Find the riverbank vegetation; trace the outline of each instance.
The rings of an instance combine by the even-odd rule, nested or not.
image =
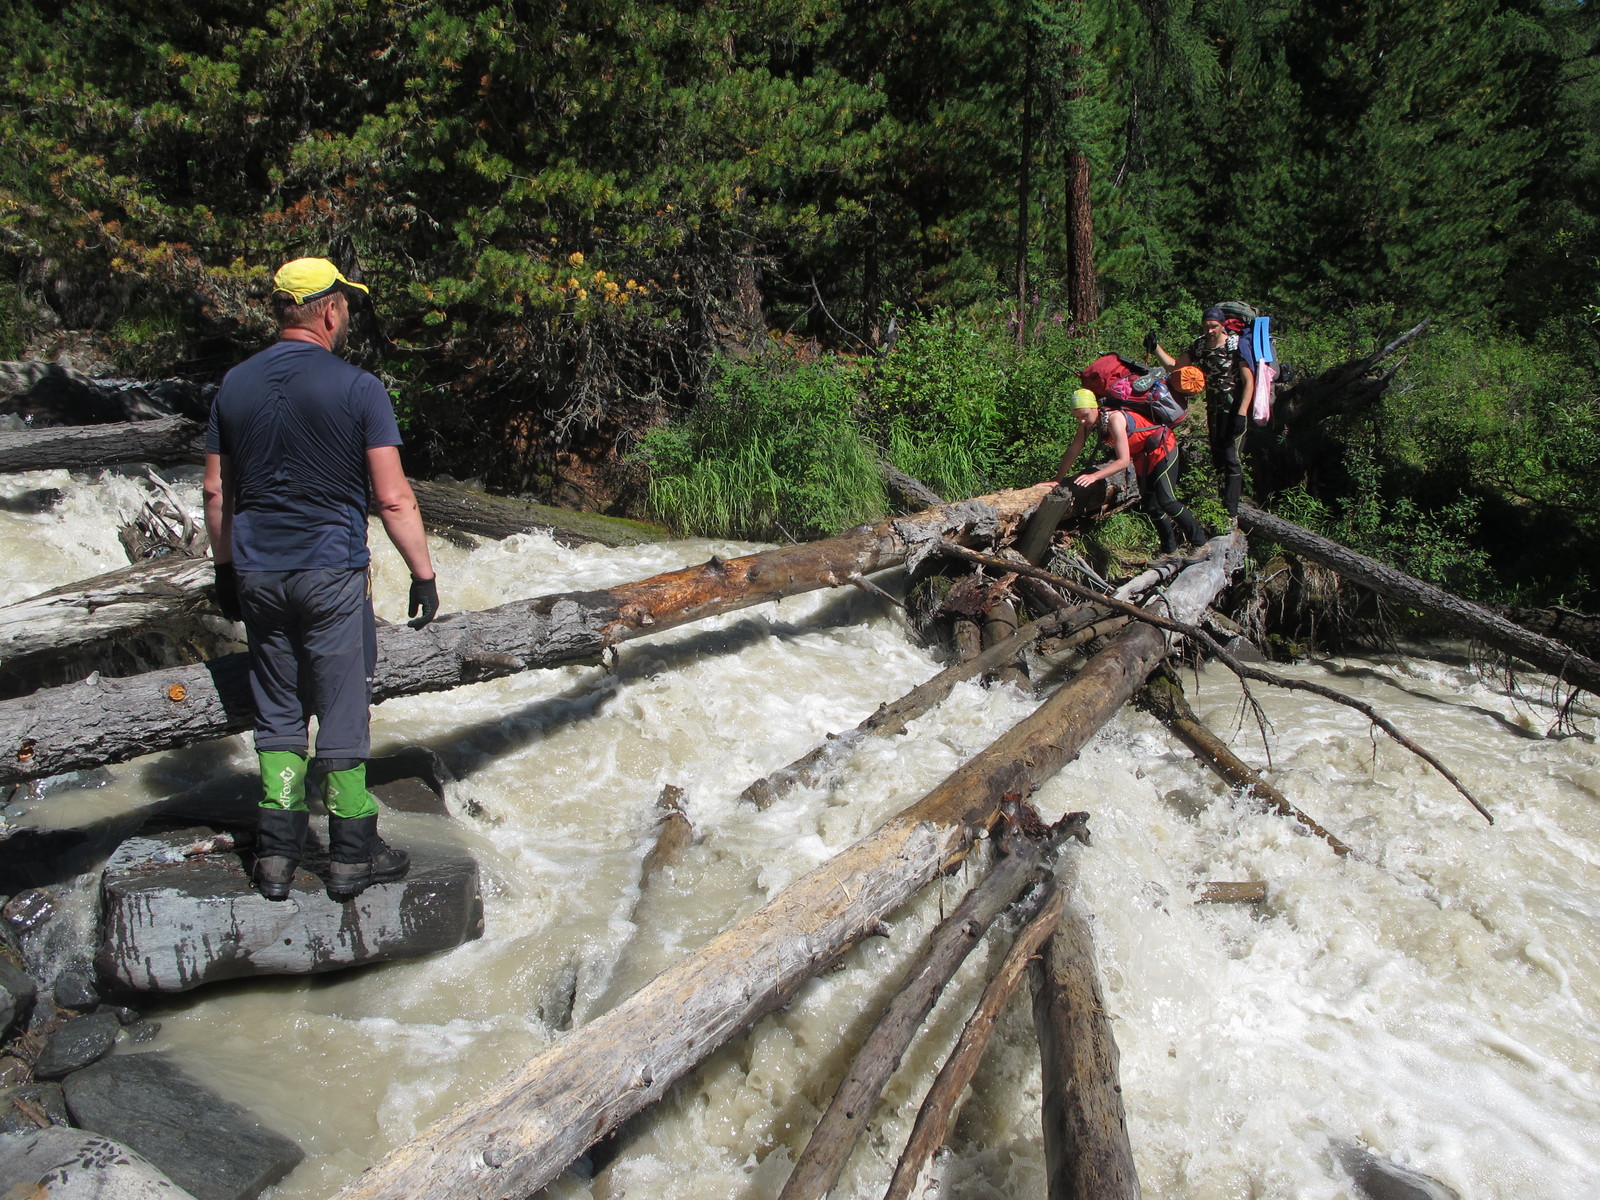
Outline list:
[[[879,456],[952,496],[1048,477],[1067,434],[1059,399],[1077,366],[1105,348],[1135,353],[1147,328],[1181,345],[1202,302],[1241,296],[1273,314],[1284,359],[1311,371],[1365,351],[1428,318],[1380,405],[1328,417],[1318,469],[1286,483],[1253,467],[1258,500],[1449,587],[1487,598],[1594,606],[1600,533],[1587,490],[1600,439],[1597,229],[1600,135],[1596,13],[1577,0],[1390,0],[1349,5],[1020,0],[887,7],[801,0],[759,7],[583,0],[561,6],[308,0],[158,6],[12,4],[0,19],[11,55],[0,71],[0,353],[9,358],[83,351],[124,372],[214,377],[268,335],[262,302],[272,264],[296,254],[327,254],[374,285],[377,313],[357,326],[353,353],[392,388],[416,465],[575,505],[660,513],[688,531],[783,538],[833,531],[884,510]],[[1185,490],[1203,519],[1218,520],[1204,454],[1194,455]]]

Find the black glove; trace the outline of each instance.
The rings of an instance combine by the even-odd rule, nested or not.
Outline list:
[[[439,611],[439,600],[435,577],[424,580],[413,578],[410,589],[408,615],[412,619],[408,623],[411,628],[420,629],[432,621]]]
[[[1230,440],[1241,436],[1245,433],[1247,426],[1247,416],[1235,412],[1230,418],[1229,433]]]
[[[243,619],[239,598],[236,570],[232,562],[214,564],[215,578],[214,591],[217,604],[222,616],[229,621],[238,622]]]
[[[1145,335],[1143,342],[1144,349],[1151,355],[1155,354],[1159,343],[1159,339],[1156,331],[1152,330]]]

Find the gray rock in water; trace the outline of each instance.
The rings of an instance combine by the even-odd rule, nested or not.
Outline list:
[[[245,868],[249,856],[236,852],[206,854],[177,862],[160,861],[211,834],[204,826],[128,839],[104,868],[102,940],[96,964],[102,978],[140,991],[177,992],[222,980],[261,975],[321,973],[365,964],[419,956],[449,948],[481,935],[482,915],[477,864],[456,842],[423,844],[389,834],[392,842],[411,853],[411,868],[405,879],[373,886],[349,903],[335,902],[325,894],[326,854],[321,844],[309,846],[288,900],[274,904],[253,889]]]
[[[193,1195],[178,1186],[139,1154],[110,1139],[74,1129],[53,1127],[45,1130],[0,1136],[0,1196],[48,1197],[52,1200],[196,1200]]]
[[[68,1077],[63,1086],[72,1118],[83,1128],[113,1138],[137,1151],[199,1200],[251,1200],[284,1177],[304,1158],[296,1143],[261,1124],[249,1110],[225,1100],[186,1075],[162,1054],[116,1055]]]
[[[53,997],[58,1007],[80,1012],[90,1012],[100,1003],[100,997],[89,975],[85,972],[77,970],[67,970],[58,976],[53,987]]]
[[[1335,1158],[1352,1179],[1358,1191],[1369,1200],[1461,1200],[1458,1192],[1435,1179],[1377,1156],[1363,1146],[1348,1142],[1336,1142],[1332,1148]]]
[[[69,1125],[70,1121],[61,1086],[53,1082],[34,1082],[0,1090],[0,1133],[30,1133],[41,1128],[38,1118],[42,1117],[48,1125]]]
[[[33,1069],[37,1078],[49,1080],[62,1078],[102,1058],[111,1051],[121,1026],[114,1012],[105,1011],[69,1021],[51,1034]]]
[[[38,992],[37,984],[30,976],[4,960],[0,958],[0,1037],[4,1035],[26,1018],[32,1008]]]

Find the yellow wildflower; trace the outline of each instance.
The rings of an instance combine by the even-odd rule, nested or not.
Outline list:
[[[584,255],[578,251],[574,251],[568,257],[568,263],[574,266],[581,265],[584,260]]]

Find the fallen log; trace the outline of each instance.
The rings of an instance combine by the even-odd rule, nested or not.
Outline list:
[[[1032,642],[1095,619],[1100,610],[1086,605],[1053,613],[1024,626],[1011,637],[970,660],[957,662],[892,702],[882,705],[852,729],[829,737],[802,757],[750,784],[738,798],[764,809],[796,786],[812,786],[871,736],[890,736],[903,732],[908,723],[940,704],[959,683],[978,676],[1008,660]]]
[[[1267,884],[1263,881],[1214,881],[1199,883],[1196,888],[1195,903],[1264,903],[1267,898]]]
[[[641,867],[640,888],[643,893],[658,872],[681,863],[683,856],[694,841],[694,831],[684,807],[684,790],[676,785],[666,784],[657,802],[657,808],[660,813],[657,824],[656,838]]]
[[[920,511],[943,505],[947,502],[920,480],[900,470],[886,460],[879,463],[882,477],[892,496],[909,511]]]
[[[1493,648],[1523,660],[1563,682],[1600,696],[1600,663],[1560,642],[1522,627],[1484,607],[1451,594],[1274,515],[1245,504],[1240,506],[1239,524],[1248,533],[1265,538],[1294,553],[1316,561],[1380,595],[1425,612]]]
[[[1349,855],[1348,846],[1299,809],[1241,759],[1196,716],[1187,701],[1180,680],[1169,670],[1161,670],[1152,675],[1141,693],[1143,705],[1160,720],[1203,762],[1210,766],[1225,783],[1261,800],[1281,815],[1296,820],[1310,832],[1323,839],[1339,856]]]
[[[1600,616],[1558,606],[1544,609],[1534,609],[1513,607],[1499,610],[1500,614],[1526,629],[1569,645],[1592,658],[1600,654]]]
[[[444,616],[419,631],[402,625],[380,629],[374,701],[439,690],[532,669],[593,661],[614,644],[809,590],[847,585],[851,575],[871,574],[932,551],[943,536],[995,540],[1039,500],[1043,487],[956,503],[912,517],[887,520],[838,537],[685,568],[605,590],[563,593],[512,602],[490,610]],[[252,722],[244,654],[118,679],[95,678],[0,703],[0,784],[118,761],[240,731]]]
[[[1003,961],[986,987],[952,1051],[926,1095],[885,1194],[885,1200],[907,1200],[926,1193],[932,1160],[945,1142],[950,1122],[965,1089],[975,1074],[995,1026],[1025,975],[1029,962],[1054,932],[1062,911],[1066,884],[1058,880],[1039,896],[1040,906],[1019,932]]]
[[[671,536],[664,528],[638,521],[576,512],[509,497],[493,495],[450,484],[412,479],[411,483],[425,527],[435,530],[456,530],[496,540],[522,533],[548,533],[555,541],[568,546],[595,543],[615,547],[654,543],[666,540]]]
[[[1034,996],[1034,1016],[1041,1054],[1043,1093],[1043,1125],[1048,1200],[1139,1200],[1141,1193],[1128,1136],[1119,1078],[1119,1055],[1099,984],[1092,937],[1086,921],[1070,898],[1065,899],[1054,935],[1044,944],[1042,959],[1030,967]]]
[[[180,416],[169,416],[146,420],[79,426],[60,426],[0,433],[0,472],[8,473],[44,469],[84,469],[131,463],[149,463],[160,465],[200,462],[203,457],[205,428],[203,423]]]
[[[8,674],[26,673],[53,658],[75,654],[97,644],[124,639],[152,629],[168,629],[214,612],[214,574],[211,560],[173,555],[124,567],[0,607],[0,668]]]
[[[1167,650],[1165,637],[1146,623],[1132,625],[1033,714],[879,829],[812,871],[595,1021],[550,1046],[491,1091],[463,1105],[396,1150],[341,1192],[337,1200],[403,1200],[425,1194],[430,1200],[531,1194],[549,1182],[590,1145],[660,1098],[668,1087],[742,1029],[790,999],[805,980],[831,964],[940,873],[959,861],[974,839],[992,823],[1005,796],[1028,794],[1072,758],[1129,697]],[[1164,598],[1173,611],[1198,618],[1241,557],[1241,537],[1214,538],[1205,558],[1174,582]]]
[[[1047,894],[1042,888],[1026,898],[1022,894],[1036,886],[1036,873],[1047,849],[1009,821],[1001,843],[1004,853],[984,877],[938,927],[906,971],[880,1017],[857,1052],[780,1193],[779,1200],[822,1200],[836,1182],[878,1104],[882,1092],[942,991],[1003,910],[1015,903],[1036,909]]]
[[[981,644],[986,649],[1009,642],[1019,630],[1018,606],[1012,601],[1003,599],[994,604],[985,614],[981,632]],[[993,683],[1012,685],[1027,694],[1032,693],[1032,685],[1022,665],[1019,650],[1016,655],[997,664],[988,674]]]
[[[1017,537],[1014,548],[1032,565],[1041,566],[1049,558],[1054,531],[1065,521],[1100,514],[1138,499],[1140,495],[1136,476],[1131,467],[1084,488],[1078,488],[1070,484],[1057,485]]]
[[[1191,638],[1204,647],[1244,681],[1256,680],[1289,690],[1306,691],[1359,711],[1392,739],[1429,764],[1455,788],[1492,825],[1493,817],[1456,775],[1433,754],[1409,738],[1369,704],[1327,686],[1271,672],[1245,664],[1197,625],[1158,615],[1152,603],[1141,610],[1123,601],[1104,596],[1071,581],[1036,568],[1018,565],[973,551],[953,542],[942,547],[947,554],[986,566],[1036,574],[1069,592],[1101,603],[1140,620]],[[1245,697],[1264,723],[1264,717],[1246,684]]]

